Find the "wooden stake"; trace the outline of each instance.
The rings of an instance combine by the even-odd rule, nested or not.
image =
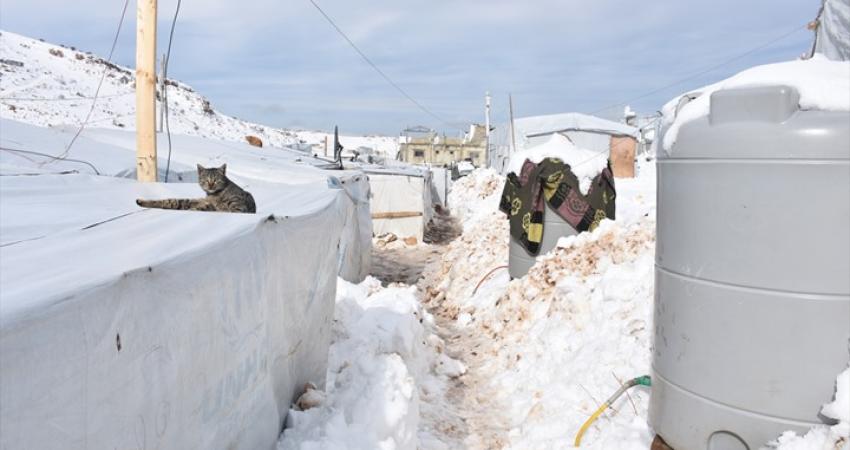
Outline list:
[[[137,180],[145,182],[157,182],[156,120],[156,92],[155,88],[156,80],[156,32],[157,0],[138,0],[137,9],[136,75],[136,118],[137,140]]]
[[[382,212],[372,213],[371,215],[373,219],[394,219],[403,218],[418,217],[423,216],[423,212],[411,211],[394,211],[392,212]]]

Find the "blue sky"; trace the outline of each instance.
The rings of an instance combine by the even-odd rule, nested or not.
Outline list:
[[[598,111],[604,107],[628,100],[727,60],[805,24],[816,16],[821,0],[715,0],[711,1],[539,0],[532,1],[474,0],[372,0],[368,1],[316,0],[352,40],[385,72],[416,99],[452,125],[483,121],[483,92],[492,92],[494,122],[506,120],[508,92],[513,95],[516,116],[576,111],[617,119],[622,113],[622,105]],[[329,130],[337,123],[344,132],[396,135],[403,127],[423,124],[451,134],[454,130],[420,111],[365,64],[307,0],[183,0],[174,40],[169,75],[189,84],[208,97],[219,111],[272,126]],[[123,5],[122,0],[0,0],[0,28],[106,55]],[[649,115],[679,92],[719,80],[753,65],[796,58],[811,46],[811,33],[803,29],[768,47],[700,77],[630,103],[633,109]],[[119,64],[134,65],[135,1],[131,3],[114,58]],[[163,53],[176,0],[159,0],[159,45]]]

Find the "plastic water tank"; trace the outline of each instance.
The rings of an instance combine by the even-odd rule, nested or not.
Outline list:
[[[684,125],[672,150],[658,158],[656,282],[654,322],[653,386],[650,403],[650,425],[676,450],[729,450],[756,449],[786,430],[804,431],[821,421],[819,407],[833,397],[835,376],[847,366],[850,337],[850,113],[798,109],[799,94],[793,88],[778,86],[717,91],[710,96],[710,116]]]
[[[545,254],[555,247],[560,238],[577,234],[577,231],[560,217],[548,204],[545,204],[543,233],[540,250],[537,256]],[[529,269],[533,266],[536,261],[536,256],[529,253],[521,244],[511,237],[509,247],[509,273],[511,278],[520,278],[526,275]]]

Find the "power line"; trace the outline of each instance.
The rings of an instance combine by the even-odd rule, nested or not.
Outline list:
[[[171,139],[169,117],[168,98],[167,94],[168,88],[166,81],[174,32],[177,18],[179,13],[182,0],[178,0],[170,29],[168,45],[165,60],[163,66],[163,79],[162,106],[164,109],[165,126],[167,135],[168,147],[168,153],[165,177],[164,181],[167,183],[168,181],[172,151],[172,143]]]
[[[110,68],[109,65],[106,65],[103,72],[95,92],[91,107],[88,112],[85,119],[76,133],[66,147],[63,153],[55,159],[63,159],[67,156],[77,139],[85,128],[95,108],[100,90],[106,77],[107,72]],[[125,0],[120,18],[107,59],[108,62],[111,62],[125,17],[129,2],[129,0]]]
[[[719,63],[703,69],[698,72],[632,98],[596,110],[588,113],[592,115],[611,108],[624,105],[660,92],[683,83],[697,78],[705,74],[748,56],[769,46],[805,28],[806,24],[802,26],[797,26],[785,33],[745,52]]]
[[[453,125],[420,103],[396,83],[387,75],[361,51],[353,41],[348,37],[325,11],[317,4],[315,0],[309,0],[310,2],[333,27],[359,55],[365,62],[369,65],[386,81],[412,103],[425,113],[433,118],[449,127],[463,131],[463,129]]]
[[[52,155],[45,153],[28,150],[17,149],[5,147],[0,146],[0,150],[5,151],[12,153],[29,154],[45,157],[50,159],[52,162],[57,160],[61,160],[69,162],[74,162],[83,164],[87,165],[92,168],[97,175],[101,174],[95,166],[91,163],[87,161],[83,160],[73,159],[65,157],[60,157]]]

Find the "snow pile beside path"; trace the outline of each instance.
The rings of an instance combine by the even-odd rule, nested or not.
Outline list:
[[[850,111],[850,61],[832,61],[821,55],[816,55],[809,59],[757,66],[741,72],[727,79],[685,94],[689,96],[698,95],[695,99],[683,106],[679,112],[675,112],[681,95],[667,103],[663,108],[663,128],[667,129],[663,138],[663,147],[668,150],[674,145],[680,128],[684,124],[708,115],[710,111],[710,94],[720,89],[783,85],[795,88],[800,94],[799,107],[804,110]]]
[[[278,444],[278,449],[415,449],[424,447],[441,448],[439,438],[419,420],[440,405],[448,378],[460,376],[466,370],[463,365],[443,354],[444,342],[433,332],[434,320],[418,303],[415,287],[397,286],[383,289],[379,280],[370,277],[358,286],[339,280],[335,315],[327,376],[327,393],[320,406],[304,411],[290,410],[287,425]],[[322,395],[311,391],[311,397],[322,399]]]
[[[618,387],[621,380],[649,373],[654,251],[654,217],[628,226],[605,220],[594,232],[563,239],[558,248],[541,259],[524,278],[508,282],[504,272],[486,283],[473,295],[474,286],[485,271],[456,269],[462,261],[493,258],[472,246],[449,254],[442,267],[447,280],[432,296],[432,301],[443,301],[448,315],[476,342],[475,352],[464,361],[488,379],[489,387],[497,393],[497,400],[504,408],[510,428],[507,432],[511,448],[568,448],[582,423]],[[631,391],[631,401],[625,396],[587,432],[582,448],[647,449],[652,436],[646,423],[648,391],[641,388]]]
[[[493,421],[504,424],[504,436],[498,437],[505,447],[523,449],[572,448],[574,435],[594,410],[627,379],[650,373],[655,225],[655,167],[650,163],[640,165],[637,179],[617,181],[617,221],[604,221],[594,232],[563,239],[555,250],[541,257],[526,277],[510,281],[506,270],[489,271],[508,262],[508,222],[495,203],[481,201],[488,196],[474,190],[488,185],[480,174],[453,188],[454,208],[468,212],[463,235],[451,244],[431,277],[441,282],[426,292],[426,300],[444,317],[453,321],[457,331],[473,344],[464,360],[470,370],[463,380],[480,392],[493,392],[494,415],[505,416]],[[648,449],[652,436],[647,424],[648,390],[639,386],[622,398],[587,431],[581,447],[595,449]]]
[[[508,171],[519,174],[525,161],[529,160],[535,163],[539,163],[546,158],[559,158],[571,167],[572,171],[579,181],[579,187],[582,194],[587,194],[593,179],[607,167],[608,159],[608,152],[597,152],[577,147],[565,136],[555,132],[548,140],[540,144],[515,153],[511,157]]]
[[[821,412],[824,416],[837,420],[837,424],[833,426],[815,426],[802,437],[791,431],[784,432],[776,441],[771,443],[767,448],[782,450],[836,450],[841,449],[846,450],[850,449],[850,367],[838,375],[836,382],[836,393],[833,401],[824,405]]]
[[[481,218],[481,214],[486,215],[491,211],[497,211],[499,202],[504,185],[505,178],[496,171],[490,168],[480,168],[473,171],[468,175],[459,179],[453,183],[449,195],[449,204],[453,215],[457,218],[464,227]]]

